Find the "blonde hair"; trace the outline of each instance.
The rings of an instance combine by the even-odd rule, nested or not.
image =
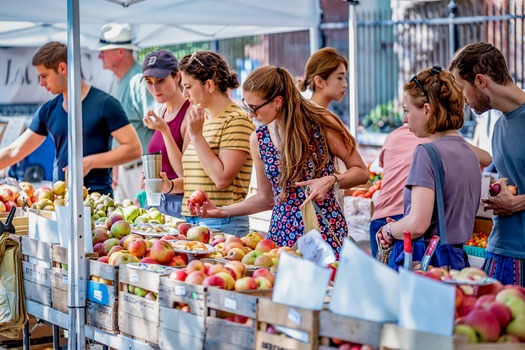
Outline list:
[[[308,60],[305,66],[304,76],[304,80],[298,80],[297,86],[302,93],[308,88],[315,92],[314,76],[319,76],[325,80],[339,67],[342,62],[347,70],[348,68],[348,62],[342,54],[332,47],[325,47],[314,53]]]
[[[432,113],[425,126],[425,130],[430,134],[446,131],[460,129],[464,123],[464,97],[452,74],[442,69],[436,65],[434,68],[429,68],[420,72],[404,85],[404,91],[411,96],[414,105],[418,108],[423,108],[424,103],[429,103],[432,109]],[[419,82],[424,91],[418,86],[415,78]]]
[[[339,118],[329,111],[305,99],[299,92],[291,75],[285,69],[272,66],[263,66],[253,71],[243,83],[243,91],[256,93],[263,99],[269,99],[281,96],[284,102],[276,121],[278,134],[281,138],[280,145],[280,159],[281,165],[279,183],[281,190],[280,197],[283,201],[286,197],[286,190],[289,185],[302,180],[308,161],[312,162],[314,171],[313,178],[322,177],[322,171],[329,161],[330,151],[327,140],[327,131],[332,131],[342,136],[349,154],[354,151],[356,144],[354,139]],[[315,145],[315,149],[311,149],[311,141],[317,131],[321,136],[321,143]],[[327,118],[329,114],[334,118]]]

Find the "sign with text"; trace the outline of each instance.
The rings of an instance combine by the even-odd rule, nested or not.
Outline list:
[[[55,97],[43,87],[39,86],[39,79],[38,74],[35,68],[32,64],[32,58],[39,48],[0,48],[0,104],[40,104]],[[82,49],[81,56],[81,62],[82,76],[86,81],[107,92],[112,78],[112,72],[108,70],[103,70],[101,61],[98,58],[98,52]]]

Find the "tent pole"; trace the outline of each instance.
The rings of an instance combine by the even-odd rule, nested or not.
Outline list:
[[[85,306],[86,284],[86,265],[84,247],[83,174],[83,142],[82,119],[80,59],[80,37],[79,0],[68,0],[67,12],[68,50],[68,162],[69,166],[68,177],[69,208],[71,212],[70,218],[71,222],[71,234],[68,246],[68,296],[69,320],[68,349],[85,349]]]
[[[315,27],[310,27],[309,31],[310,41],[310,55],[312,55],[321,48],[320,45],[320,33],[319,26]]]
[[[359,122],[358,103],[357,73],[357,29],[356,6],[360,2],[357,0],[347,0],[349,7],[349,17],[348,21],[349,35],[349,67],[348,71],[349,75],[349,114],[350,132],[357,140],[357,127]]]

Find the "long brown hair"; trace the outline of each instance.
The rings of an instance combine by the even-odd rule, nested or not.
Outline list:
[[[313,178],[321,177],[323,169],[329,161],[331,153],[327,141],[327,134],[329,130],[342,135],[349,155],[355,150],[356,142],[339,118],[329,111],[305,99],[296,87],[293,79],[289,72],[282,68],[271,66],[263,66],[253,71],[243,83],[243,91],[257,93],[263,99],[267,100],[280,95],[284,102],[276,120],[277,132],[281,139],[280,144],[280,159],[281,165],[279,183],[281,190],[280,198],[285,200],[287,185],[304,180],[303,176],[308,161],[312,162],[314,170]],[[320,132],[322,142],[311,149],[311,143],[314,132]],[[334,117],[329,119],[328,115]]]
[[[304,92],[309,87],[313,92],[315,90],[314,76],[320,76],[324,81],[339,67],[341,63],[348,69],[348,62],[344,56],[335,49],[331,47],[324,47],[313,54],[306,62],[304,74],[304,80],[298,80],[297,85],[300,91]]]

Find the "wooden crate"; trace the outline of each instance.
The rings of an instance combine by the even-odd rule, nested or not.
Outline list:
[[[257,330],[255,342],[255,350],[277,349],[290,350],[313,350],[318,349],[319,341],[319,311],[301,309],[273,302],[269,299],[261,298],[258,303],[257,312]],[[266,330],[269,325],[280,326],[286,327],[307,334],[308,338],[307,342],[303,342],[293,338],[267,333]]]
[[[60,312],[67,313],[69,312],[68,303],[68,285],[69,285],[67,264],[68,262],[68,253],[67,249],[57,244],[52,245],[52,257],[51,280],[51,290],[52,308]]]
[[[208,313],[205,319],[206,328],[205,345],[205,349],[210,349],[225,350],[229,349],[242,350],[254,349],[257,318],[257,307],[259,299],[265,297],[271,297],[272,290],[256,290],[242,293],[224,290],[217,288],[208,288],[207,299],[207,303]],[[240,317],[246,317],[246,322],[241,324],[224,318],[228,317]]]
[[[89,325],[101,328],[110,333],[118,333],[118,275],[119,267],[100,262],[93,259],[88,259],[88,275],[90,279],[87,285],[86,322]]]
[[[159,300],[150,300],[128,292],[128,285],[132,285],[155,293],[159,292],[160,277],[164,274],[130,268],[126,265],[121,265],[119,269],[118,316],[118,327],[120,332],[132,338],[144,341],[150,344],[157,346],[159,341],[160,315]]]
[[[481,343],[469,344],[467,338],[462,336],[447,337],[408,329],[402,328],[394,324],[385,324],[382,329],[381,342],[381,349],[396,350],[414,350],[418,349],[439,350],[495,350],[525,350],[525,343]]]
[[[22,263],[23,271],[23,278],[25,294],[26,299],[47,306],[51,306],[51,253],[52,245],[48,243],[38,241],[25,236],[22,239],[22,253],[23,259]]]
[[[160,316],[160,324],[159,345],[161,349],[173,350],[180,349],[203,349],[205,338],[205,319],[207,312],[207,287],[200,285],[195,285],[169,279],[169,277],[162,277],[160,280],[159,292]],[[189,306],[189,313],[176,308],[182,304]]]
[[[335,350],[339,347],[330,345],[330,338],[334,338],[348,342],[371,345],[374,348],[378,348],[380,344],[381,332],[383,324],[381,323],[358,319],[345,316],[337,315],[328,310],[322,310],[319,315],[319,322],[320,350]]]
[[[490,234],[492,230],[493,224],[492,219],[485,218],[481,218],[477,217],[475,220],[473,232],[480,232],[488,234]]]

